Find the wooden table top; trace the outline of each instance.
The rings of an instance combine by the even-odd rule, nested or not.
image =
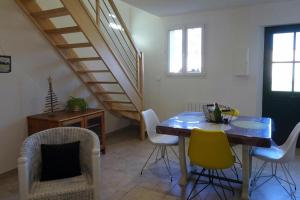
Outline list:
[[[273,123],[271,119],[269,118],[242,116],[237,117],[231,120],[230,124],[218,124],[207,122],[203,113],[201,112],[185,112],[177,115],[167,120],[160,123],[156,128],[158,133],[163,134],[173,135],[180,136],[189,137],[192,129],[195,128],[200,128],[208,130],[222,130],[226,133],[228,138],[231,143],[249,145],[249,146],[270,147],[271,145],[271,140]]]
[[[63,110],[61,111],[54,112],[53,115],[49,115],[49,113],[45,113],[29,116],[27,117],[33,119],[37,119],[51,121],[64,121],[76,118],[78,118],[78,116],[83,116],[95,114],[105,111],[102,109],[89,108],[85,111],[77,111],[75,112]]]

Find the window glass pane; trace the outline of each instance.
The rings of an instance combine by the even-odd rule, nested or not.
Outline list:
[[[198,73],[202,72],[201,71],[202,59],[202,28],[192,28],[187,30],[187,72]]]
[[[180,29],[178,30],[173,30],[169,32],[169,37],[170,41],[169,42],[169,72],[173,73],[177,73],[182,72],[182,30]]]
[[[293,64],[291,63],[273,63],[272,66],[272,91],[292,91],[292,80],[293,68]]]
[[[299,92],[300,92],[300,63],[296,63],[295,66],[294,81],[294,91]]]
[[[295,57],[295,61],[300,61],[300,32],[297,32],[296,35],[296,46]]]
[[[292,61],[293,59],[293,47],[294,33],[281,33],[277,34],[274,34],[273,37],[273,52],[272,59],[273,57],[273,62],[288,61]]]

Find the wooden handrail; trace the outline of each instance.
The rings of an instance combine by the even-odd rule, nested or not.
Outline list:
[[[98,27],[99,29],[100,27],[100,0],[96,0],[96,23]]]
[[[110,4],[113,10],[116,15],[116,16],[122,27],[123,28],[126,35],[129,39],[129,40],[131,43],[135,51],[137,56],[138,56],[139,52],[140,52],[136,46],[126,25],[123,19],[120,14],[120,13],[115,4],[113,1],[114,0],[108,0],[108,1]]]

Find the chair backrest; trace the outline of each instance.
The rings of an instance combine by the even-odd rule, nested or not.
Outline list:
[[[300,122],[298,122],[290,134],[288,138],[282,146],[281,144],[281,148],[284,152],[285,150],[285,154],[282,158],[281,161],[286,162],[291,161],[293,160],[295,156],[296,146],[300,131]]]
[[[223,131],[219,130],[212,131],[212,130],[193,129],[191,133],[190,141],[189,145],[188,154],[192,163],[208,169],[226,169],[230,167],[234,164],[234,160],[227,137]]]
[[[87,129],[80,128],[74,127],[59,127],[45,130],[34,134],[28,137],[23,143],[21,150],[20,156],[28,157],[34,163],[31,170],[35,173],[32,173],[30,178],[33,180],[39,180],[39,178],[41,167],[41,144],[60,144],[69,143],[77,141],[80,141],[80,158],[81,164],[86,163],[91,163],[91,157],[92,149],[96,148],[100,149],[100,146],[98,136],[93,132]],[[84,168],[87,166],[80,166]]]
[[[156,114],[152,109],[148,109],[148,110],[142,112],[143,118],[145,123],[147,134],[150,140],[151,142],[152,140],[152,138],[156,136],[156,127],[160,122]]]

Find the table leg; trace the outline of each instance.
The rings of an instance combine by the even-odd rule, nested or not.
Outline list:
[[[242,145],[242,164],[243,168],[242,169],[242,180],[243,178],[242,193],[241,198],[242,200],[246,200],[250,199],[249,194],[249,186],[251,174],[252,166],[252,160],[250,156],[250,153],[251,147],[247,145]]]
[[[179,136],[179,157],[181,172],[180,185],[184,185],[183,186],[187,184],[187,169],[186,160],[185,143],[185,137],[181,136]]]

